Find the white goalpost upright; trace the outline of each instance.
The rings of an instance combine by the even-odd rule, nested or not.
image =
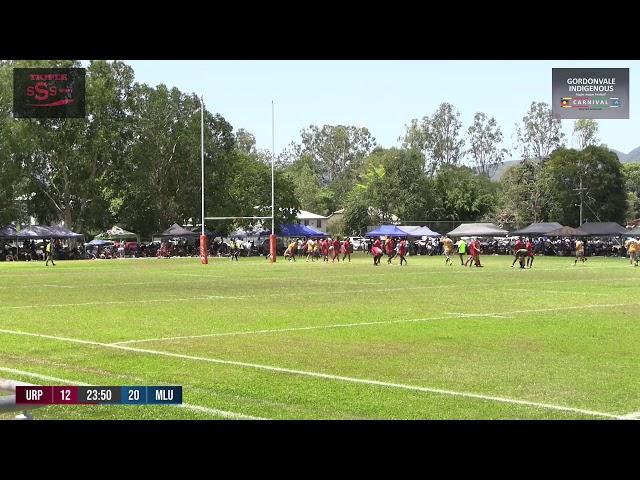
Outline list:
[[[271,263],[276,262],[277,250],[277,244],[275,232],[275,210],[274,187],[274,174],[275,152],[275,139],[274,116],[274,101],[272,100],[272,162],[271,168],[272,172],[271,178],[272,192],[272,213],[271,218],[272,222],[272,226],[270,238],[270,259]]]
[[[205,233],[205,192],[204,159],[204,104],[203,95],[201,95],[201,169],[201,224],[200,247],[200,258],[202,264],[208,264],[208,242]]]
[[[208,240],[205,231],[205,220],[231,220],[240,219],[263,220],[271,219],[271,233],[269,237],[269,259],[271,263],[276,262],[277,246],[277,238],[275,234],[275,183],[274,179],[275,147],[274,108],[274,103],[272,99],[272,138],[271,173],[271,216],[235,216],[213,217],[205,217],[205,186],[204,163],[204,103],[203,96],[201,96],[201,195],[201,220],[200,251],[201,264],[208,264]]]

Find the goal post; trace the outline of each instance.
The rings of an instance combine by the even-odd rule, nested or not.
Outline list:
[[[277,238],[275,234],[275,172],[274,168],[275,162],[275,116],[274,103],[272,99],[272,141],[271,164],[271,216],[265,217],[258,217],[254,216],[250,217],[243,216],[237,217],[205,217],[205,181],[204,158],[204,112],[205,108],[203,94],[200,98],[201,128],[201,219],[200,252],[201,264],[208,264],[208,240],[205,234],[205,220],[224,220],[243,219],[264,220],[271,219],[271,233],[269,237],[269,259],[271,263],[275,263],[277,254]]]

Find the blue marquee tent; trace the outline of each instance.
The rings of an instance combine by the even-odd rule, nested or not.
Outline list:
[[[316,230],[311,227],[305,225],[297,224],[281,224],[279,230],[279,234],[286,237],[326,237],[326,234],[320,231]]]
[[[366,237],[390,236],[395,237],[406,237],[410,235],[405,231],[398,227],[394,225],[382,225],[377,228],[365,234],[365,238]]]
[[[406,226],[402,225],[398,227],[407,232],[409,236],[414,237],[438,237],[442,234],[433,231],[429,228],[425,226]]]

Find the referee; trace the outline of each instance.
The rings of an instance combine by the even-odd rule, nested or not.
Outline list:
[[[53,267],[55,265],[53,257],[53,251],[52,240],[49,240],[46,245],[45,249],[46,259],[45,265],[48,266],[49,261],[51,261]]]

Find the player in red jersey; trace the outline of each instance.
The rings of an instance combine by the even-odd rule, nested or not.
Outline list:
[[[340,260],[339,255],[340,255],[341,243],[338,236],[336,236],[336,237],[333,241],[333,253],[332,262],[333,264],[337,257],[338,262],[338,264]]]
[[[348,259],[349,263],[351,259],[350,257],[351,249],[351,245],[348,237],[344,239],[343,246],[343,256],[342,261],[344,262],[346,257],[348,257]]]
[[[525,248],[525,245],[521,238],[517,238],[514,248],[514,259],[511,266],[513,268],[517,260],[518,261],[520,257],[518,251]]]
[[[480,251],[480,243],[478,239],[475,239],[470,242],[469,257],[465,263],[465,266],[475,264],[476,267],[482,267],[479,257]]]
[[[533,248],[534,246],[531,238],[529,238],[525,245],[525,247],[527,250],[527,256],[526,265],[528,268],[532,268],[533,261],[534,259]]]
[[[400,258],[400,264],[402,267],[403,261],[405,265],[408,265],[406,258],[405,258],[407,254],[408,249],[407,248],[406,239],[402,239],[399,244],[398,249],[398,254]]]
[[[385,247],[385,251],[388,257],[388,264],[392,264],[392,259],[394,258],[395,254],[395,245],[394,240],[390,237],[388,237],[385,242],[384,247]]]
[[[321,246],[321,251],[323,258],[323,262],[328,262],[329,248],[329,242],[326,238],[322,241]]]
[[[383,254],[382,245],[380,239],[376,239],[371,249],[371,253],[373,257],[374,263],[376,266],[380,264],[380,260]]]
[[[476,239],[474,243],[475,245],[475,252],[474,259],[476,268],[477,267],[483,267],[483,265],[481,265],[480,260],[481,247],[479,239]]]

